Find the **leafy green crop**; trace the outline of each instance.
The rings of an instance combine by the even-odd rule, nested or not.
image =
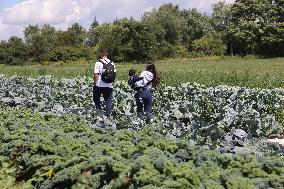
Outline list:
[[[1,139],[0,156],[7,156],[10,160],[4,157],[5,167],[9,169],[7,176],[2,172],[1,176],[9,177],[12,185],[15,181],[31,184],[36,188],[140,188],[226,188],[234,189],[241,188],[281,188],[284,184],[284,160],[282,156],[274,155],[257,157],[253,155],[244,156],[229,154],[222,154],[214,150],[209,150],[201,146],[197,146],[186,140],[174,140],[159,134],[159,126],[147,126],[138,131],[134,131],[127,129],[111,130],[92,128],[84,124],[84,119],[74,115],[50,115],[34,112],[30,109],[14,107],[0,107],[0,131]]]
[[[284,131],[283,124],[284,90],[279,88],[271,89],[254,89],[239,87],[220,86],[208,87],[196,84],[185,83],[175,87],[167,86],[162,86],[155,91],[153,111],[155,118],[154,124],[148,125],[142,120],[136,118],[133,92],[125,82],[116,81],[113,113],[111,118],[103,117],[100,112],[96,111],[92,101],[91,80],[84,77],[58,80],[50,76],[35,78],[14,76],[10,78],[0,75],[0,143],[1,169],[1,177],[9,182],[0,183],[3,188],[20,187],[51,188],[202,188],[281,188],[284,184],[284,151],[283,147],[276,144],[270,144],[266,141],[267,137],[283,136]]]
[[[19,189],[17,188],[29,189],[34,188],[31,184],[27,183],[16,183],[16,173],[17,167],[9,158],[4,156],[0,156],[0,188],[3,189]]]
[[[227,133],[237,129],[242,129],[251,134],[256,138],[261,137],[282,137],[284,132],[283,118],[280,114],[284,106],[284,90],[280,88],[270,89],[253,89],[240,87],[218,86],[207,87],[197,84],[185,83],[175,87],[167,86],[162,86],[154,92],[153,112],[157,123],[160,127],[160,134],[174,138],[190,138],[201,144],[208,145],[212,148],[218,147]],[[35,78],[15,76],[7,79],[3,74],[0,78],[1,85],[0,88],[0,102],[7,106],[29,107],[34,110],[45,114],[45,119],[49,119],[49,115],[53,114],[60,115],[73,114],[84,117],[84,121],[92,127],[100,127],[114,129],[120,129],[127,128],[137,130],[145,125],[144,121],[136,118],[135,111],[134,93],[125,82],[117,81],[115,86],[112,119],[105,120],[96,112],[94,104],[92,102],[92,82],[90,78],[82,77],[58,80],[51,76],[47,76]]]

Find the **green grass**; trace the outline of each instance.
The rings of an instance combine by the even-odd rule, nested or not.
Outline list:
[[[209,58],[185,59],[173,59],[156,61],[157,69],[161,74],[162,82],[168,85],[177,85],[186,82],[195,82],[206,85],[218,85],[222,84],[240,86],[265,88],[284,87],[284,58],[266,59],[256,59],[252,58],[248,59],[244,58],[228,57],[224,58],[216,57],[207,57]],[[0,72],[9,76],[15,75],[15,74],[35,77],[41,75],[49,74],[59,78],[65,77],[70,78],[78,76],[87,76],[92,77],[92,73],[94,64],[92,63],[87,65],[61,64],[55,64],[48,65],[39,65],[17,66],[10,66],[0,65]],[[127,80],[128,76],[128,70],[132,67],[136,68],[140,72],[145,68],[145,64],[138,64],[124,63],[122,64],[117,64],[118,78],[120,80]]]

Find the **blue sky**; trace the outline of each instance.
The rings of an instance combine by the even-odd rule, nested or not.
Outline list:
[[[5,8],[10,7],[22,1],[20,0],[0,0],[0,10],[3,10]]]
[[[156,8],[165,3],[172,3],[177,5],[181,8],[189,9],[190,8],[196,8],[202,12],[211,13],[212,4],[221,0],[0,0],[0,40],[6,40],[12,35],[23,37],[23,29],[30,24],[49,24],[54,26],[58,29],[64,30],[69,26],[76,22],[88,28],[95,16],[99,22],[111,22],[116,18],[127,17],[131,16],[138,20],[145,11],[150,11],[154,8]],[[224,0],[228,3],[233,3],[235,0]]]

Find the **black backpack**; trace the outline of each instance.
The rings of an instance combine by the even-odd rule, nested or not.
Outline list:
[[[116,75],[114,64],[113,64],[111,60],[109,63],[105,63],[104,61],[100,60],[99,60],[103,65],[104,72],[101,75],[102,82],[103,80],[106,83],[111,83],[115,81]]]

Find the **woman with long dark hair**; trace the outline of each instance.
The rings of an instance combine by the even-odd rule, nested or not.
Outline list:
[[[143,117],[143,108],[144,106],[144,111],[146,114],[148,124],[153,122],[152,108],[153,94],[153,93],[155,89],[159,85],[160,81],[160,78],[155,66],[151,61],[150,63],[148,63],[146,67],[146,71],[143,71],[140,76],[144,78],[143,79],[137,82],[137,85],[142,88],[143,92],[142,93],[142,100],[144,101],[139,100],[139,98],[138,91],[135,95],[136,102],[137,108],[137,116],[142,119]]]

